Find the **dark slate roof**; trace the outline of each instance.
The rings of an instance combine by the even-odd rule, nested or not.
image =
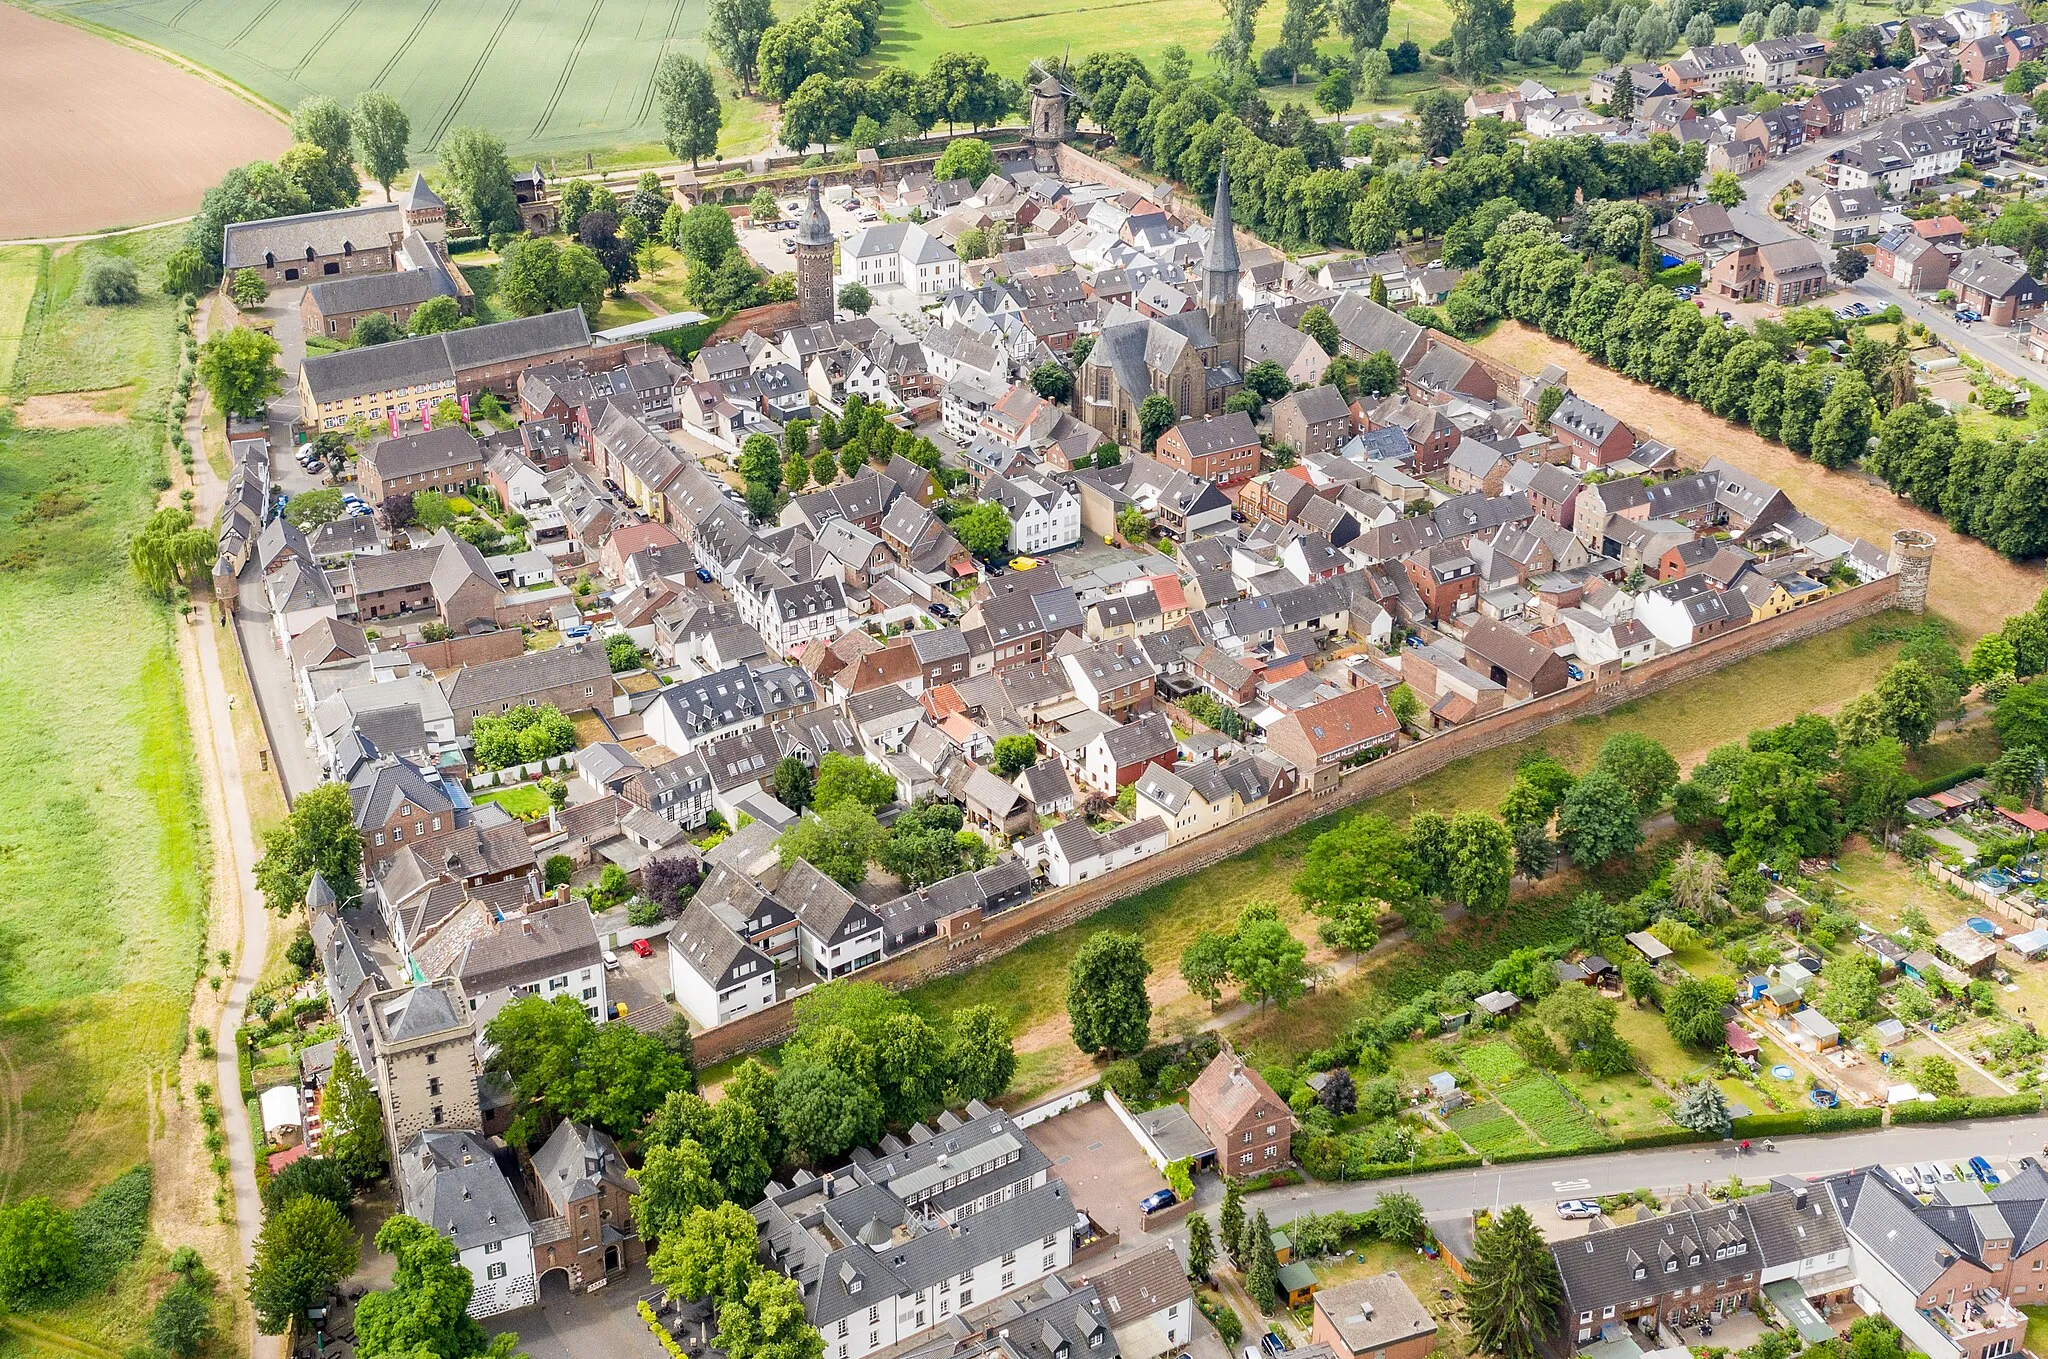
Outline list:
[[[321,314],[328,316],[377,311],[417,305],[439,295],[452,295],[452,288],[436,270],[403,270],[395,272],[357,275],[313,284],[307,290],[307,296]]]

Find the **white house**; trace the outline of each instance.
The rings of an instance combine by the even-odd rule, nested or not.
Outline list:
[[[907,287],[919,295],[941,296],[960,287],[962,262],[950,248],[915,223],[891,222],[872,225],[848,240],[842,248],[843,275],[868,287]]]
[[[519,1198],[495,1160],[491,1147],[474,1132],[430,1129],[414,1135],[398,1153],[396,1170],[404,1212],[436,1229],[456,1246],[459,1264],[472,1275],[476,1285],[468,1310],[472,1317],[484,1317],[532,1305],[538,1300],[532,1229]]]
[[[711,1028],[773,1004],[776,999],[775,968],[766,955],[726,927],[706,904],[694,901],[687,906],[670,931],[668,965],[671,988],[676,1001],[698,1027]]]
[[[880,916],[806,861],[798,860],[785,874],[777,889],[777,897],[796,914],[799,956],[804,966],[819,978],[829,980],[882,961],[884,928]]]
[[[1170,840],[1166,824],[1149,817],[1099,834],[1079,819],[1065,821],[1049,830],[1044,836],[1020,843],[1018,849],[1028,864],[1037,867],[1053,886],[1064,886],[1091,879],[1167,849]]]
[[[1570,632],[1582,667],[1618,660],[1626,664],[1635,664],[1647,659],[1654,653],[1656,638],[1641,622],[1632,617],[1615,620],[1586,608],[1570,608],[1559,612],[1558,616]]]
[[[1081,519],[1079,498],[1059,482],[1022,476],[1015,479],[991,478],[983,487],[984,498],[1000,502],[1012,521],[1009,549],[1021,553],[1045,553],[1076,544],[1081,540]]]
[[[1640,594],[1636,604],[1636,619],[1665,647],[1675,649],[1749,621],[1747,603],[1732,609],[1726,597],[1697,575],[1661,584]]]

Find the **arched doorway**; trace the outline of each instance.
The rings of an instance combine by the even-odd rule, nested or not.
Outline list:
[[[545,1271],[540,1277],[540,1298],[543,1303],[568,1301],[573,1292],[571,1277],[566,1267],[557,1267]]]

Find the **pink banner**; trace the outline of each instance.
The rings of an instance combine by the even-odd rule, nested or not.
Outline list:
[[[432,428],[432,412],[428,402],[423,401],[418,404],[422,427],[422,432],[430,432]]]
[[[399,420],[397,411],[394,406],[388,413],[391,435],[394,439],[400,435]]]
[[[466,393],[460,397],[460,408],[464,420],[471,419],[470,402],[470,398]]]

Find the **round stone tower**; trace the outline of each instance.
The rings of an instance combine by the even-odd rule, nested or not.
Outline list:
[[[1900,577],[1896,597],[1896,607],[1917,615],[1926,611],[1936,539],[1930,534],[1921,530],[1905,529],[1895,532],[1892,539],[1890,559],[1891,568]]]
[[[1050,174],[1057,169],[1057,147],[1067,136],[1067,95],[1058,78],[1050,73],[1032,89],[1029,112],[1029,131],[1025,139],[1032,149],[1034,169]]]
[[[829,322],[834,319],[833,260],[835,241],[822,201],[820,180],[814,175],[807,184],[807,198],[795,235],[795,274],[800,323],[807,325]]]

